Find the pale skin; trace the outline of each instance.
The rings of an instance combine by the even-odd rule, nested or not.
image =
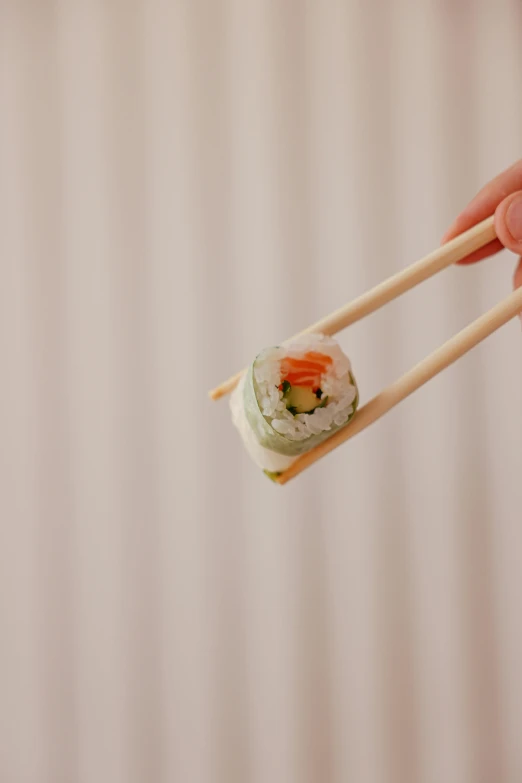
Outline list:
[[[519,261],[514,276],[514,288],[522,287],[522,159],[512,166],[501,173],[482,188],[462,212],[458,216],[443,237],[442,242],[446,242],[493,214],[495,215],[495,227],[498,239],[462,260],[460,264],[470,264],[490,256],[506,248],[519,255]]]

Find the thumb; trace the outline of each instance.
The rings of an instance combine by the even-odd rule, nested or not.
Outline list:
[[[514,252],[522,256],[522,190],[511,194],[500,203],[495,212],[495,227],[498,238],[505,247]]]

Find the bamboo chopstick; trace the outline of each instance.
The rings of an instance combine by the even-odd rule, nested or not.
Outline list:
[[[368,427],[399,403],[490,335],[517,315],[522,313],[522,288],[520,288],[454,336],[413,368],[358,410],[352,419],[345,427],[317,446],[301,456],[286,470],[274,478],[277,483],[284,484],[305,470],[318,460]]]
[[[391,277],[356,299],[305,329],[285,342],[289,341],[302,334],[311,333],[319,333],[333,335],[383,306],[452,264],[464,258],[472,252],[479,249],[495,239],[494,216],[488,218],[410,266]],[[209,392],[209,397],[213,400],[217,400],[233,390],[243,374],[243,370]]]

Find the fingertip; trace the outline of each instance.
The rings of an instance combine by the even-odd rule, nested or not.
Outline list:
[[[460,229],[460,215],[450,226],[446,231],[441,239],[441,245],[445,244],[453,239],[461,233],[463,229]]]
[[[478,221],[473,210],[469,210],[469,206],[460,213],[446,231],[441,240],[441,244],[445,244],[458,236],[474,226]]]

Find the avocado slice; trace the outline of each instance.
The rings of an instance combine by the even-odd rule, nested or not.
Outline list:
[[[284,394],[284,399],[288,410],[294,415],[302,413],[311,413],[318,407],[324,403],[311,388],[307,387],[293,386],[289,386],[288,390]]]
[[[281,471],[278,472],[274,471],[263,470],[263,473],[272,481],[276,483],[276,479],[281,475]]]

